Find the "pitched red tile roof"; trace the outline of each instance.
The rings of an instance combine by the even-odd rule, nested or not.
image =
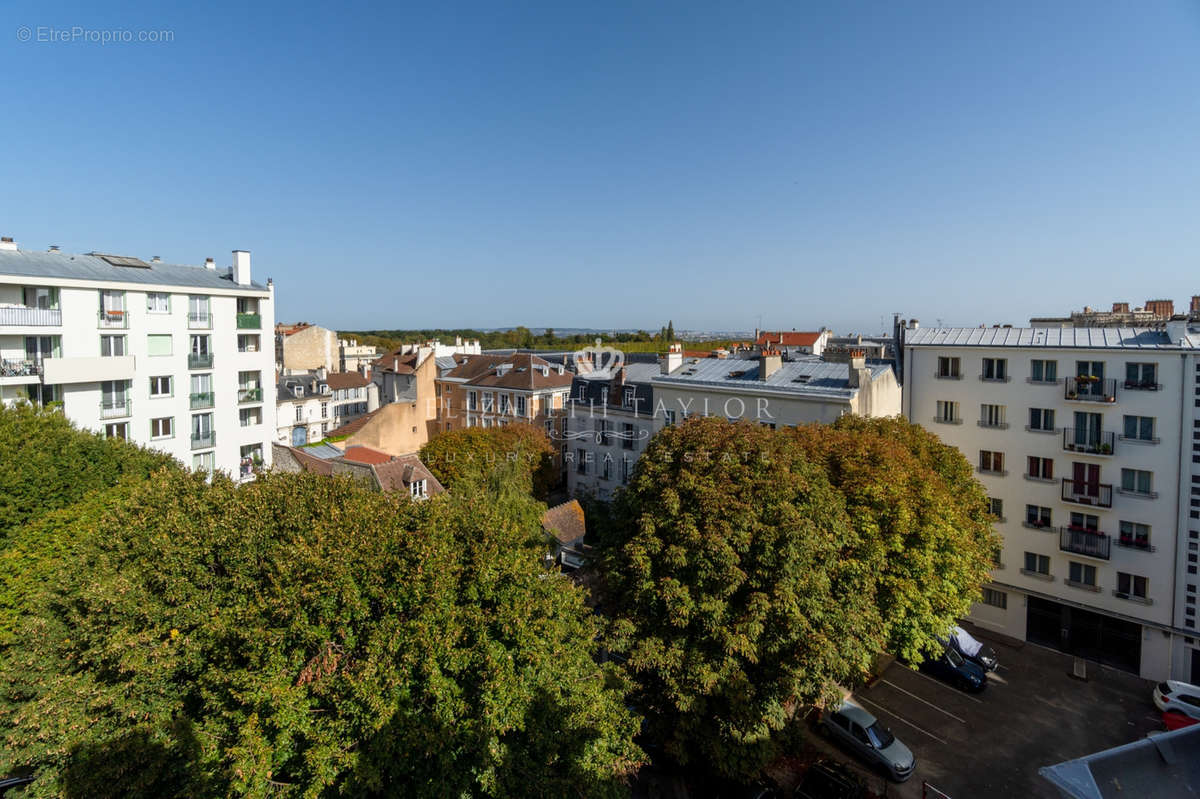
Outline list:
[[[561,543],[568,546],[582,541],[586,531],[584,510],[577,500],[573,499],[569,501],[548,509],[543,515],[541,522],[544,529]]]
[[[373,366],[376,370],[405,375],[414,374],[417,366],[419,353],[413,352],[401,355],[399,348],[382,356],[375,361]]]
[[[352,446],[347,449],[342,457],[345,461],[374,465],[382,464],[392,459],[392,455],[369,447],[358,445],[360,446]]]
[[[371,379],[368,377],[363,377],[359,372],[330,372],[325,378],[325,382],[329,384],[329,387],[335,391],[345,388],[362,388],[371,384]]]
[[[305,452],[300,448],[290,447],[286,447],[293,456],[304,471],[325,475],[332,475],[332,466],[329,461],[309,454]]]
[[[443,376],[464,381],[471,386],[525,390],[566,387],[571,385],[574,375],[565,370],[562,374],[558,374],[558,366],[529,353],[518,353],[510,355],[473,355]]]
[[[764,348],[772,346],[803,347],[812,347],[821,336],[821,332],[775,332],[765,331],[760,334],[755,344],[760,348]]]

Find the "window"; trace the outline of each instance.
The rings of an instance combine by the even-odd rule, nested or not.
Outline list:
[[[424,479],[413,481],[410,485],[410,494],[413,499],[422,499],[427,497],[427,481]]]
[[[210,335],[192,335],[190,338],[190,352],[195,356],[206,356],[211,354],[210,339]]]
[[[1002,609],[1006,609],[1007,605],[1007,597],[1006,593],[986,587],[982,589],[982,603],[994,607]]]
[[[128,422],[122,422],[120,423],[109,423],[105,425],[104,434],[105,438],[128,440]]]
[[[979,468],[981,472],[1000,474],[1004,472],[1003,466],[1004,460],[1004,456],[1002,452],[986,451],[980,451]]]
[[[1028,464],[1027,476],[1036,479],[1053,480],[1053,460],[1050,458],[1030,456],[1027,458]]]
[[[1026,505],[1026,525],[1038,528],[1049,528],[1051,525],[1051,508],[1043,506],[1031,505]]]
[[[950,423],[954,423],[959,422],[958,403],[950,401],[937,401],[937,413],[936,420],[941,422]]]
[[[493,406],[494,397],[491,392],[484,392],[482,396],[482,408],[483,412],[492,412],[494,405]]]
[[[151,439],[168,438],[173,437],[173,417],[163,417],[161,418],[155,418],[151,420]]]
[[[623,448],[631,450],[634,449],[636,432],[634,425],[631,423],[625,423],[623,426]]]
[[[1150,442],[1155,440],[1154,433],[1155,421],[1154,417],[1124,415],[1124,438],[1128,440],[1136,440]]]
[[[150,397],[166,397],[173,395],[173,380],[171,376],[156,376],[150,378]]]
[[[988,497],[989,513],[998,520],[1003,520],[1003,500],[998,498]]]
[[[502,414],[506,414],[510,412],[511,405],[510,404],[510,395],[506,393],[501,393],[497,396],[499,401],[498,408],[498,413]]]
[[[633,461],[628,458],[623,458],[622,463],[622,475],[621,480],[623,484],[627,484],[631,478],[633,465]]]
[[[1150,534],[1150,526],[1145,524],[1137,523],[1123,520],[1119,522],[1119,540],[1122,545],[1143,548],[1149,548]]]
[[[478,396],[476,391],[472,390],[467,392],[467,410],[474,411],[478,410],[478,401],[477,403]]]
[[[595,420],[595,426],[597,443],[603,446],[610,444],[610,428],[608,420]]]
[[[212,473],[214,466],[214,453],[209,452],[195,454],[193,457],[193,469],[198,472]]]
[[[937,377],[945,379],[958,379],[961,377],[960,366],[961,359],[957,357],[938,357],[938,364]]]
[[[1082,530],[1094,532],[1098,531],[1099,516],[1077,512],[1072,512],[1070,515],[1069,528],[1075,530]]]
[[[262,424],[262,409],[259,405],[254,407],[244,408],[239,409],[239,422],[242,427],[254,426]]]
[[[299,422],[303,421],[303,407],[300,405],[295,405],[295,421]]]
[[[148,356],[169,356],[173,354],[172,347],[172,336],[169,334],[152,334],[147,336],[147,352]]]
[[[1130,389],[1153,390],[1158,388],[1156,364],[1152,363],[1126,363],[1125,387]]]
[[[981,404],[980,426],[1002,428],[1007,426],[1005,420],[1005,406],[992,404]]]
[[[1121,473],[1121,487],[1124,492],[1152,496],[1152,475],[1150,471],[1122,468]]]
[[[635,390],[633,387],[624,387],[622,395],[622,405],[626,408],[634,408]]]
[[[1047,576],[1049,575],[1050,563],[1049,556],[1026,551],[1024,554],[1024,572]]]
[[[328,419],[328,402],[321,402],[320,407],[320,418],[324,419]]]
[[[578,458],[577,461],[577,472],[583,475],[587,475],[587,461],[588,451],[580,447],[577,451]]]
[[[606,454],[602,464],[602,480],[611,480],[612,474],[612,459]]]
[[[982,370],[981,379],[988,381],[1007,381],[1007,359],[999,358],[982,358]]]
[[[1117,596],[1147,599],[1148,581],[1146,577],[1123,572],[1117,572]]]
[[[527,397],[523,395],[516,395],[516,413],[518,417],[523,417],[527,416]]]
[[[213,413],[192,414],[192,442],[195,447],[206,447],[213,446]]]
[[[676,418],[674,410],[664,410],[665,425],[671,425],[675,424]]]
[[[118,291],[102,290],[99,295],[100,301],[100,326],[105,327],[128,327],[127,319],[125,311],[125,291]]]
[[[170,295],[165,293],[147,293],[147,313],[166,314],[170,312]]]
[[[243,353],[260,351],[260,338],[258,334],[238,334],[237,341],[238,351]]]
[[[1069,582],[1078,585],[1089,587],[1096,587],[1096,567],[1092,565],[1071,561],[1069,563]]]
[[[1057,381],[1057,362],[1054,360],[1047,360],[1035,359],[1031,361],[1031,371],[1030,378],[1031,382],[1040,382],[1052,383]]]
[[[1040,431],[1053,432],[1055,428],[1055,413],[1053,409],[1029,408],[1029,429],[1035,431]]]
[[[130,400],[127,381],[102,381],[101,385],[101,418],[108,418],[124,416],[129,415],[129,408]]]
[[[209,297],[205,296],[194,296],[189,296],[188,315],[189,326],[205,328],[210,326],[211,322],[209,306]]]
[[[126,337],[123,335],[101,335],[101,357],[120,357],[127,355],[126,342]]]

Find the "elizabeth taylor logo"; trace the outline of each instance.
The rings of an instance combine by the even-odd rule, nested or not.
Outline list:
[[[602,373],[614,374],[624,366],[624,352],[612,347],[601,345],[598,338],[595,345],[575,351],[574,359],[577,374]]]
[[[650,431],[631,424],[628,430],[611,429],[605,418],[609,408],[622,408],[620,404],[609,403],[606,397],[599,400],[577,398],[569,401],[570,411],[568,418],[581,420],[577,423],[581,428],[586,425],[585,419],[594,420],[593,429],[561,430],[554,429],[551,433],[552,438],[564,441],[591,439],[596,444],[603,445],[615,440],[647,440],[650,436]],[[595,345],[578,350],[573,354],[577,375],[615,376],[624,366],[624,354],[620,349],[602,345],[598,339]]]

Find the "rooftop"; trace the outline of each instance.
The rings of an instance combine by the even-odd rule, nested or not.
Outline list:
[[[111,283],[125,283],[255,293],[263,293],[268,289],[255,281],[242,287],[233,281],[230,268],[209,269],[204,266],[196,266],[149,262],[124,257],[21,250],[0,250],[0,276],[17,276],[35,282],[40,279],[82,280]]]
[[[1192,330],[1182,344],[1173,344],[1164,329],[1127,327],[1053,328],[977,327],[973,328],[923,328],[905,333],[904,346],[1022,347],[1052,349],[1188,349],[1200,346],[1200,331]]]
[[[777,370],[764,381],[758,378],[760,365],[757,359],[728,360],[706,359],[689,359],[669,375],[659,375],[652,380],[654,385],[712,386],[734,388],[744,392],[764,391],[781,392],[803,396],[849,399],[857,393],[857,389],[849,386],[849,370],[847,364],[810,360],[784,361]],[[867,364],[873,380],[891,369],[890,365]]]
[[[627,362],[624,366],[624,383],[650,383],[652,379],[661,374],[661,367],[656,363]],[[575,376],[577,379],[601,381],[608,381],[613,379],[613,373],[610,369],[583,373]]]

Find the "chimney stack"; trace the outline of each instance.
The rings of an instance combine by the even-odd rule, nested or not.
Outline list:
[[[60,245],[49,245],[48,252],[56,253],[60,252]]]
[[[247,286],[251,284],[250,258],[250,251],[233,250],[233,269],[232,274],[235,283],[240,286]]]
[[[153,256],[152,257],[151,262],[154,263],[161,263],[162,261],[161,257],[157,255]]]
[[[1174,314],[1173,301],[1168,299],[1161,299],[1157,300],[1147,300],[1145,306],[1146,310],[1152,312],[1156,317],[1169,320]]]
[[[661,374],[668,375],[677,369],[682,365],[683,359],[682,346],[678,343],[673,343],[669,345],[667,353],[659,359]]]
[[[865,350],[853,350],[849,352],[848,373],[848,383],[851,388],[859,388],[870,383],[870,372],[866,365]]]
[[[1112,308],[1112,313],[1129,313],[1129,304],[1126,302],[1114,302]]]
[[[1200,295],[1193,295],[1191,298],[1190,309],[1192,313],[1200,313]]]
[[[8,236],[0,237],[0,250],[9,251],[16,251],[18,248],[13,238]]]
[[[758,379],[764,381],[780,369],[782,362],[782,354],[777,350],[763,350],[760,355],[759,360],[759,368]]]
[[[205,262],[205,267],[206,269],[215,271],[216,268],[214,258],[208,257]]]

